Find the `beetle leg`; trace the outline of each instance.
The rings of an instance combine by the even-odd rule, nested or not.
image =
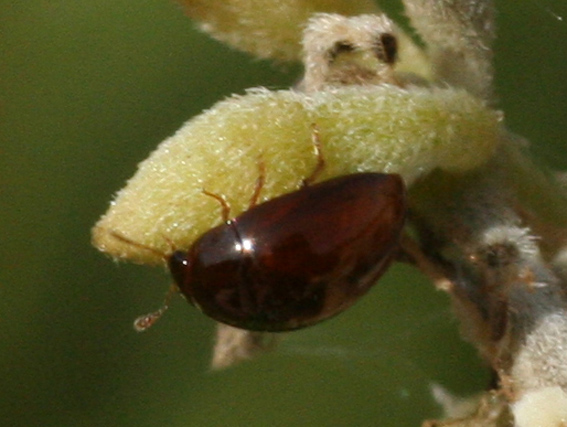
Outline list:
[[[265,183],[266,168],[263,159],[260,157],[258,162],[259,174],[256,180],[254,191],[252,195],[250,200],[249,207],[250,208],[254,207],[257,203],[259,198],[260,193]]]
[[[302,187],[306,187],[314,182],[324,169],[326,164],[325,159],[323,155],[321,142],[320,137],[319,129],[316,124],[312,124],[312,142],[315,153],[317,159],[317,163],[314,168],[310,175],[302,180]]]
[[[230,219],[230,206],[228,202],[225,198],[224,196],[213,193],[208,191],[204,189],[202,189],[202,193],[215,199],[220,203],[222,211],[221,212],[222,218],[224,222],[228,222]]]

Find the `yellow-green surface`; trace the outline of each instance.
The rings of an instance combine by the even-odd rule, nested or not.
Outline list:
[[[90,227],[107,208],[112,194],[135,172],[136,164],[188,119],[227,95],[258,85],[284,88],[298,76],[292,67],[282,71],[229,50],[194,32],[178,6],[165,0],[127,1],[30,1],[0,3],[0,210],[2,242],[0,276],[0,424],[12,426],[353,426],[408,426],[439,413],[427,389],[433,381],[465,394],[483,386],[487,377],[471,348],[460,342],[444,297],[408,268],[396,268],[363,300],[347,313],[319,326],[289,335],[277,353],[226,372],[210,374],[207,370],[213,323],[179,299],[156,327],[144,334],[135,334],[130,323],[138,315],[158,307],[170,279],[159,269],[112,263],[90,246]],[[567,169],[565,142],[567,99],[566,22],[555,19],[554,13],[567,20],[567,6],[561,1],[498,1],[500,36],[496,47],[497,91],[510,128],[533,141],[535,152],[557,168]]]
[[[221,221],[218,201],[204,195],[203,190],[224,196],[230,205],[231,215],[235,216],[247,209],[259,175],[259,162],[265,167],[265,182],[259,195],[266,200],[301,187],[302,178],[308,177],[317,162],[312,139],[317,138],[325,164],[319,180],[357,172],[383,172],[400,174],[407,184],[437,168],[454,172],[468,171],[485,163],[501,142],[501,114],[489,109],[480,101],[465,92],[445,89],[416,88],[407,90],[391,86],[353,86],[307,95],[291,91],[269,91],[262,88],[221,102],[186,124],[172,137],[163,142],[139,168],[93,231],[95,245],[106,253],[124,259],[159,263],[171,247],[188,248],[195,239]],[[139,244],[126,243],[117,238],[117,234]],[[158,252],[140,249],[140,245],[152,248]]]

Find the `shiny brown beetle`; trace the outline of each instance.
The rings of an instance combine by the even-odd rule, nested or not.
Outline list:
[[[242,214],[204,233],[187,252],[175,250],[168,260],[169,267],[180,292],[207,315],[220,322],[244,329],[276,332],[302,328],[334,316],[348,308],[371,288],[388,267],[396,252],[406,213],[406,200],[404,183],[399,175],[376,173],[357,173],[310,185],[252,207]]]

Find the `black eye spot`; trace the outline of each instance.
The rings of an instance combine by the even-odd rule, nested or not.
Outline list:
[[[389,33],[380,34],[378,43],[376,49],[376,54],[379,59],[383,62],[387,64],[394,64],[397,59],[397,50],[398,50],[396,37]]]
[[[354,45],[347,41],[337,41],[332,48],[329,53],[331,61],[335,60],[337,56],[343,53],[346,53],[354,51],[356,49],[355,45]]]

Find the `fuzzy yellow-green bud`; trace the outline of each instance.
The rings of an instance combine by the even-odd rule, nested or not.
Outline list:
[[[486,108],[483,102],[460,90],[421,88],[402,89],[394,86],[352,86],[311,94],[288,91],[251,90],[245,96],[233,96],[186,123],[175,135],[163,142],[147,160],[140,164],[138,172],[119,193],[110,208],[93,230],[94,243],[101,250],[115,257],[146,263],[161,262],[159,254],[117,239],[116,234],[165,254],[173,248],[186,249],[200,235],[222,221],[220,203],[212,197],[203,194],[202,190],[225,196],[231,207],[230,215],[235,216],[247,209],[259,174],[259,163],[264,162],[266,170],[266,181],[260,195],[262,201],[297,189],[302,179],[309,175],[317,162],[312,141],[313,125],[318,129],[326,165],[320,180],[361,171],[400,173],[408,183],[436,168],[452,171],[465,171],[480,165],[490,158],[499,142],[501,133],[500,114]]]

